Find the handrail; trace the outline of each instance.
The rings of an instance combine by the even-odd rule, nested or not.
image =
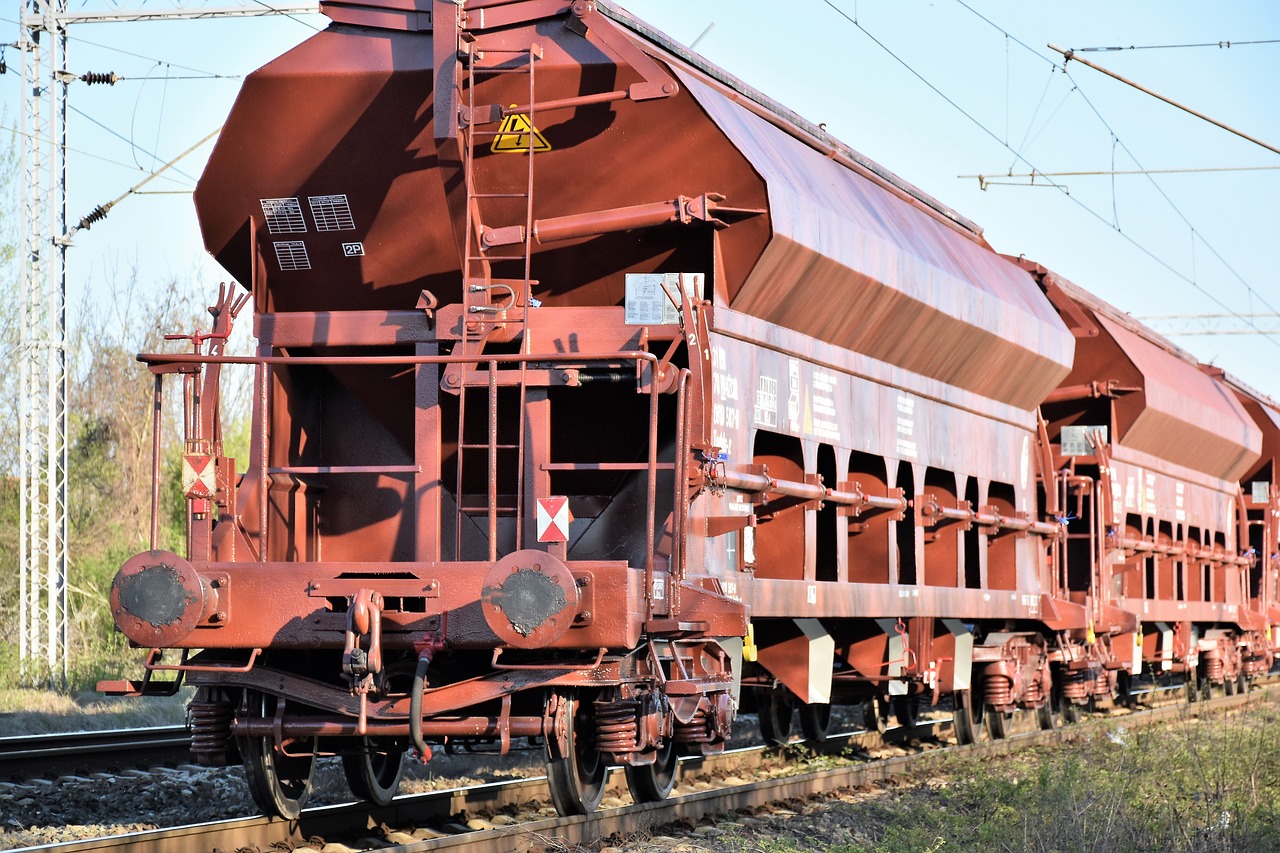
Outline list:
[[[688,368],[682,368],[677,381],[677,435],[676,450],[678,462],[674,478],[673,529],[677,531],[685,529],[688,514],[689,450],[689,422],[690,410],[688,396],[688,388],[692,374]],[[685,576],[686,556],[684,537],[675,535],[672,539],[674,578],[670,589],[667,593],[668,614],[679,612],[680,603],[680,588]],[[651,608],[648,616],[653,616]]]
[[[844,491],[828,488],[821,484],[771,478],[768,474],[743,471],[727,471],[718,478],[717,485],[755,495],[791,497],[806,501],[820,501],[833,503],[859,511],[870,510],[904,511],[911,503],[904,497],[867,495],[861,491]],[[1058,536],[1062,529],[1058,524],[1034,520],[1023,515],[1006,516],[994,511],[975,511],[962,507],[942,507],[935,499],[919,505],[921,519],[935,525],[944,520],[948,522],[975,523],[981,526],[1006,531],[1023,532],[1046,537]]]
[[[352,366],[488,363],[491,381],[499,364],[519,364],[523,368],[532,363],[608,363],[625,362],[648,363],[651,441],[647,465],[649,506],[647,523],[646,578],[652,584],[656,521],[654,511],[657,472],[659,468],[656,437],[659,386],[656,353],[633,350],[598,354],[560,352],[476,355],[310,356],[233,356],[194,353],[139,353],[135,358],[150,368],[155,377],[153,438],[153,485],[150,538],[153,551],[159,545],[159,479],[154,473],[159,471],[160,432],[165,368],[177,365],[251,365],[256,367],[254,378],[258,416],[258,563],[266,562],[268,553],[268,479],[272,473],[372,473],[375,468],[385,473],[414,473],[419,466],[270,466],[268,457],[270,388],[273,367],[279,365]],[[186,427],[190,429],[190,417],[185,417]]]
[[[574,352],[560,352],[470,355],[392,355],[370,356],[215,356],[190,353],[139,353],[135,359],[152,367],[183,364],[295,365],[332,366],[439,364],[493,362],[504,364],[523,362],[530,363],[553,362],[609,362],[646,361],[656,364],[659,358],[653,352],[631,350],[597,354]]]

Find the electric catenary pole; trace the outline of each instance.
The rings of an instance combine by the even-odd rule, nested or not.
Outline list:
[[[20,464],[20,663],[23,682],[46,676],[51,681],[66,681],[66,643],[67,537],[66,362],[64,250],[55,237],[65,232],[65,85],[56,82],[56,67],[65,63],[66,31],[61,21],[66,11],[65,0],[31,0],[23,5],[19,41],[23,71],[22,151],[21,155],[23,232],[21,241],[19,374]]]
[[[19,634],[20,681],[65,684],[67,679],[68,481],[66,286],[65,254],[71,235],[67,227],[66,109],[68,85],[81,77],[70,72],[67,57],[67,31],[70,24],[259,16],[318,12],[318,2],[267,3],[256,0],[239,5],[212,7],[178,1],[172,7],[129,10],[107,3],[105,8],[68,10],[65,0],[22,0],[18,46],[22,56],[23,92],[20,211],[24,223],[20,247],[19,433],[20,439]]]

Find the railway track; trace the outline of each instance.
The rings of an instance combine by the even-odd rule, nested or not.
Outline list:
[[[400,797],[384,808],[355,804],[308,809],[297,822],[254,817],[31,848],[47,853],[98,850],[145,853],[163,850],[221,850],[301,843],[317,837],[365,850],[359,839],[379,835],[373,827],[405,827],[403,832],[388,831],[384,837],[405,851],[444,850],[466,853],[532,849],[555,839],[557,845],[585,845],[613,837],[632,837],[675,822],[684,823],[834,790],[858,787],[905,774],[911,762],[925,751],[933,752],[950,730],[950,721],[937,721],[906,729],[891,729],[883,736],[867,732],[831,737],[819,750],[829,755],[860,753],[869,755],[865,762],[835,768],[815,769],[764,781],[743,782],[765,762],[785,760],[800,753],[755,747],[706,758],[686,759],[680,765],[680,794],[664,802],[608,808],[587,817],[544,817],[495,825],[499,821],[463,823],[470,814],[497,814],[511,806],[523,806],[524,814],[538,814],[528,803],[548,803],[545,779],[536,778]],[[1047,731],[1034,730],[1034,717],[1028,713],[1017,721],[1017,732],[1005,739],[958,748],[980,756],[997,756],[1028,747],[1064,742],[1091,728],[1122,718],[1126,727],[1136,727],[1243,706],[1276,695],[1275,680],[1247,695],[1224,696],[1191,705],[1171,703],[1109,717],[1095,716],[1073,726]],[[907,748],[890,757],[874,758],[879,751],[894,745]],[[609,780],[609,789],[626,789],[619,772]]]
[[[121,729],[52,734],[0,737],[0,779],[19,779],[42,778],[67,774],[83,774],[133,768],[145,769],[170,763],[190,761],[190,732],[185,725],[134,729]]]

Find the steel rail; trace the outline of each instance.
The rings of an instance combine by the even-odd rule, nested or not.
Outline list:
[[[551,838],[559,846],[588,845],[613,836],[628,837],[678,821],[698,821],[702,818],[902,776],[923,752],[690,794],[660,802],[607,809],[588,816],[546,819],[381,848],[402,853],[443,850],[453,853],[482,853],[544,849]],[[256,844],[261,850],[278,842],[299,842],[318,836],[327,840],[368,834],[365,826],[420,826],[434,820],[450,820],[460,812],[494,811],[508,805],[547,800],[545,778],[539,778],[398,797],[387,807],[352,804],[309,809],[295,822],[260,817],[166,829],[31,848],[46,853],[78,853],[95,849],[124,853],[152,853],[164,849],[234,849]],[[1046,731],[1032,731],[962,747],[946,747],[956,753],[977,757],[996,757],[1034,746],[1060,744],[1074,739],[1083,732],[1121,720],[1128,726],[1152,725],[1175,719],[1197,717],[1272,699],[1280,688],[1272,678],[1269,686],[1248,694],[1216,697],[1206,702],[1169,704],[1116,716],[1089,718],[1079,723]],[[950,728],[949,721],[936,721],[909,729],[891,729],[882,736],[873,731],[830,738],[815,750],[827,754],[936,737]],[[686,758],[680,764],[681,781],[712,773],[724,774],[760,765],[763,755],[776,753],[762,746],[705,758]],[[625,786],[616,767],[607,782],[611,789]]]
[[[545,776],[468,787],[397,796],[390,805],[379,807],[363,802],[306,809],[296,822],[256,816],[25,848],[50,853],[73,853],[102,850],[130,853],[149,853],[169,849],[195,850],[234,849],[255,846],[264,849],[278,842],[300,843],[317,836],[329,839],[339,836],[368,835],[367,826],[403,826],[450,820],[460,812],[497,811],[505,806],[550,801]],[[864,732],[831,736],[824,744],[814,746],[815,751],[836,754],[848,749],[869,749],[902,742],[934,739],[950,730],[950,720],[926,722],[910,728],[896,727],[884,733]],[[760,765],[763,756],[772,752],[773,747],[753,746],[713,756],[681,759],[681,773],[686,780],[700,774],[724,774]],[[503,828],[508,832],[527,829],[535,833],[567,821],[594,823],[618,811],[651,810],[686,798],[674,798],[668,802],[601,811],[587,818],[555,818]],[[490,846],[479,848],[493,853],[495,834],[485,831],[431,840],[450,849],[467,839],[486,837]],[[626,789],[621,768],[611,768],[607,783],[609,789]]]
[[[124,729],[0,737],[0,777],[38,778],[58,773],[103,770],[120,765],[139,766],[156,765],[175,758],[190,760],[191,733],[185,725],[134,729]]]

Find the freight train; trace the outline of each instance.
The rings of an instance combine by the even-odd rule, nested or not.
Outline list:
[[[505,750],[541,741],[557,810],[585,814],[599,806],[607,766],[621,765],[636,800],[660,800],[671,791],[678,756],[723,750],[738,711],[753,709],[767,738],[824,736],[833,705],[863,705],[868,721],[909,720],[920,703],[950,702],[960,741],[1002,736],[1017,711],[1051,727],[1098,703],[1125,701],[1140,674],[1175,679],[1193,695],[1238,690],[1271,667],[1280,637],[1277,542],[1280,412],[1271,401],[1184,353],[1049,269],[995,252],[972,222],[618,8],[597,0],[325,0],[330,26],[247,78],[194,195],[206,247],[246,292],[225,289],[189,353],[141,355],[156,383],[156,479],[151,548],[123,565],[109,593],[116,624],[134,645],[151,650],[144,680],[113,685],[136,694],[192,683],[193,752],[207,765],[241,763],[265,812],[296,817],[308,794],[316,756],[340,755],[354,793],[379,803],[395,795],[407,750],[426,760],[441,745]],[[160,418],[167,381],[182,386],[186,555],[159,548]],[[224,452],[219,393],[226,364],[254,365],[253,443],[243,466]],[[228,356],[225,337],[250,295],[257,354]]]

